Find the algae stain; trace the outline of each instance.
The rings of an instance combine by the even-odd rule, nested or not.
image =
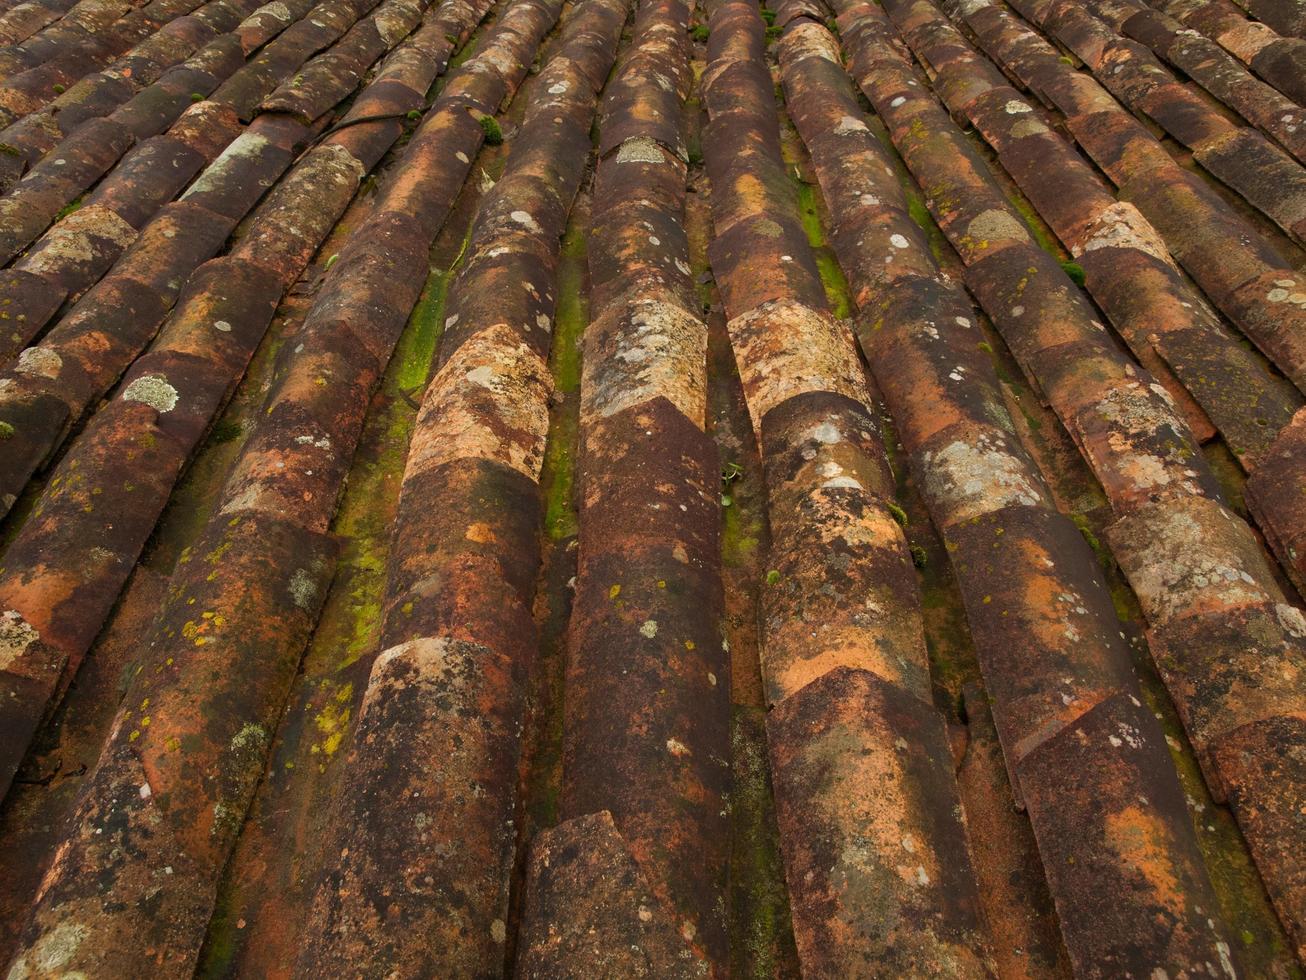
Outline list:
[[[835,254],[826,237],[823,218],[824,201],[817,184],[804,178],[809,162],[804,144],[781,106],[781,135],[782,153],[794,192],[800,220],[803,227],[831,310],[838,319],[847,319],[852,313],[851,293],[846,279]]]
[[[731,807],[732,839],[730,899],[731,971],[732,976],[763,978],[798,975],[788,896],[783,873],[766,748],[764,709],[735,704],[731,717],[732,775]]]
[[[1274,912],[1241,832],[1228,808],[1214,803],[1166,690],[1155,675],[1141,677],[1145,702],[1159,718],[1193,821],[1199,847],[1215,891],[1220,910],[1232,936],[1237,937],[1238,953],[1247,976],[1303,977],[1303,971],[1295,961],[1286,936]]]
[[[801,219],[831,308],[837,318],[846,320],[852,312],[849,286],[831,246],[827,242],[819,208],[819,191],[816,186],[800,180],[795,180]]]
[[[351,707],[354,689],[352,682],[345,682],[326,697],[324,705],[314,717],[313,723],[322,740],[315,743],[311,750],[315,754],[319,752],[329,757],[333,756],[339,748],[348,729],[352,713]],[[326,681],[323,685],[324,695],[329,687],[333,687],[332,682]]]
[[[588,205],[578,198],[563,240],[558,271],[558,290],[550,365],[558,400],[552,414],[541,479],[545,502],[545,531],[555,541],[577,534],[577,517],[573,499],[574,463],[579,427],[579,393],[581,366],[580,339],[589,320],[586,274],[587,254]]]

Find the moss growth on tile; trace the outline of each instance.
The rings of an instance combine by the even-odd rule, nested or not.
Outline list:
[[[730,901],[731,975],[742,978],[766,978],[796,975],[796,958],[787,891],[785,887],[766,748],[764,710],[737,704],[732,710],[731,727],[733,785],[731,793],[732,839]]]
[[[575,210],[564,238],[558,271],[558,291],[553,330],[553,346],[549,362],[559,403],[551,413],[550,427],[541,475],[545,506],[545,532],[555,541],[576,535],[577,517],[573,496],[574,458],[578,443],[581,358],[579,341],[588,323],[588,300],[586,283],[587,251],[587,229],[584,222],[576,220]]]

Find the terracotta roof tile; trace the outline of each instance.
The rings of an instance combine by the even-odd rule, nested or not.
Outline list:
[[[1306,963],[1306,558],[1306,129],[1302,0],[772,0],[273,0],[0,0],[0,950],[13,975],[464,976],[1295,976]]]

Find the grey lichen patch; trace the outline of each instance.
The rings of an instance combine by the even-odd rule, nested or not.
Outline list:
[[[1011,128],[1011,136],[1017,139],[1048,132],[1048,127],[1035,116],[1027,116],[1017,121]]]
[[[615,159],[616,163],[636,163],[659,164],[667,162],[667,156],[659,144],[649,137],[639,136],[624,141],[618,149]]]
[[[393,47],[396,43],[409,33],[412,24],[408,10],[393,10],[382,7],[376,14],[373,19],[376,28],[387,48]]]
[[[119,249],[126,249],[137,237],[136,230],[109,208],[97,205],[82,208],[66,217],[51,230],[39,248],[20,264],[21,268],[38,276],[60,271],[72,263],[92,262],[97,254],[92,240],[98,239],[110,242]]]
[[[196,179],[182,196],[181,200],[185,200],[195,195],[219,189],[232,177],[242,161],[259,157],[271,143],[267,138],[257,133],[246,131],[232,141],[210,166]],[[280,6],[284,8],[284,4],[275,4],[269,6]]]
[[[122,400],[145,403],[162,414],[169,412],[175,407],[178,399],[178,392],[168,381],[165,376],[158,374],[141,375],[130,383],[122,394]]]
[[[59,376],[62,366],[62,359],[55,351],[42,347],[31,347],[21,353],[14,368],[15,372],[30,376],[44,377],[53,380]]]
[[[924,461],[929,470],[925,488],[927,495],[949,502],[949,511],[956,521],[968,520],[1012,505],[1035,506],[1047,504],[1042,488],[1030,479],[1030,465],[992,435],[983,435],[973,443],[955,441],[932,453],[925,454]]]
[[[288,586],[291,597],[297,607],[306,611],[312,611],[317,600],[318,588],[315,578],[307,569],[299,568],[293,573]]]
[[[39,640],[39,633],[15,610],[6,610],[0,617],[0,670],[8,670],[22,658],[31,645]]]
[[[608,417],[657,397],[665,397],[701,430],[706,424],[706,389],[702,369],[707,347],[707,328],[702,321],[674,303],[648,299],[616,311],[615,319],[607,317],[591,327],[586,336],[601,343],[613,336],[610,355],[584,357],[582,391],[583,413],[597,412]]]
[[[1151,624],[1158,627],[1171,618],[1199,608],[1209,611],[1282,601],[1282,596],[1275,587],[1256,540],[1246,526],[1217,501],[1192,496],[1164,504],[1144,506],[1109,529],[1112,547]]]
[[[1077,257],[1087,252],[1102,248],[1126,248],[1140,251],[1173,266],[1173,261],[1161,237],[1135,206],[1127,202],[1117,202],[1099,213],[1078,245],[1072,248],[1072,253]]]
[[[791,301],[784,300],[765,303],[729,321],[727,329],[736,351],[748,409],[756,431],[760,432],[760,421],[770,409],[797,395],[814,391],[834,392],[866,404],[868,396],[853,340],[846,326],[827,313]]]
[[[234,752],[243,752],[262,753],[268,741],[267,731],[262,726],[255,723],[247,723],[232,737],[230,745]]]
[[[8,974],[9,980],[27,980],[34,977],[50,976],[61,970],[71,962],[89,933],[85,926],[75,922],[63,922],[44,933],[33,947],[13,963]],[[83,974],[60,974],[71,978]]]
[[[406,479],[419,472],[428,471],[455,459],[484,459],[504,463],[536,481],[539,477],[548,426],[548,406],[554,382],[546,364],[504,324],[481,331],[464,343],[446,363],[428,389],[410,451]]]
[[[1029,241],[1030,237],[1024,225],[1008,212],[997,209],[990,209],[983,212],[971,221],[967,228],[967,235],[976,242],[1002,240]]]
[[[291,22],[294,18],[292,13],[288,6],[281,0],[274,0],[274,2],[267,4],[255,11],[251,18],[266,15],[274,17],[286,23]]]
[[[781,43],[787,55],[795,62],[810,57],[818,57],[838,65],[842,65],[838,44],[833,35],[824,26],[805,21],[796,21],[785,33]]]

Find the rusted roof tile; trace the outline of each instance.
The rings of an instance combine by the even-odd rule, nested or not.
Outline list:
[[[400,0],[0,0],[0,793],[0,955],[16,974],[475,974],[1093,976],[1287,974],[1303,953],[1306,621],[1302,609],[1306,285],[1292,238],[1306,234],[1299,105],[1306,45],[1287,25],[1300,0],[1248,0],[1278,31],[1226,0],[834,0],[637,0]]]
[[[707,965],[695,956],[673,918],[662,909],[608,812],[602,811],[576,818],[541,833],[535,840],[516,975],[525,978],[553,977],[573,971],[585,975],[616,975],[633,978],[693,978],[707,975]]]
[[[768,74],[761,70],[762,20],[750,2],[726,2],[713,9],[705,97],[713,140],[706,146],[717,235],[708,252],[725,300],[727,327],[764,465],[772,541],[761,613],[763,679],[771,706],[767,727],[783,855],[800,961],[809,972],[852,975],[917,968],[957,976],[989,975],[974,882],[944,730],[930,697],[919,597],[905,540],[889,506],[887,464],[851,335],[825,308],[824,293],[780,156]]]
[[[385,595],[381,653],[372,668],[349,759],[357,774],[333,811],[328,852],[341,858],[322,869],[312,914],[317,937],[302,954],[299,968],[314,973],[366,962],[368,969],[421,973],[494,971],[505,955],[508,879],[515,844],[514,811],[526,675],[537,645],[530,607],[538,562],[539,476],[551,378],[526,335],[548,334],[559,239],[584,166],[584,156],[563,168],[561,180],[542,185],[531,171],[536,154],[549,159],[589,130],[628,10],[624,3],[593,0],[576,8],[563,26],[560,44],[543,68],[504,174],[485,199],[471,231],[468,258],[451,287],[451,296],[489,297],[491,291],[542,297],[537,319],[500,318],[498,307],[461,307],[463,323],[446,321],[439,369],[423,399],[404,475]],[[500,48],[484,47],[465,72],[494,83],[490,110],[520,83],[537,42],[559,9],[528,0],[509,8],[501,23]],[[444,188],[435,168],[467,168],[484,132],[475,124],[460,144],[441,140],[439,164],[425,155],[440,130],[432,129],[414,162],[415,173],[393,184],[391,205]],[[531,256],[523,278],[500,282],[495,270],[474,258],[499,251]],[[476,843],[457,852],[404,844],[415,821],[424,840],[471,833]],[[466,88],[450,84],[440,96],[448,112],[466,118]],[[397,878],[427,884],[397,894],[388,883]],[[437,768],[412,765],[418,758],[443,760]],[[393,826],[394,833],[373,837],[374,826]],[[396,775],[406,788],[393,792]]]
[[[862,277],[860,264],[850,265],[864,314],[863,341],[937,526],[943,531],[961,589],[1017,799],[1024,799],[1040,845],[1049,875],[1071,959],[1078,963],[1143,963],[1176,955],[1199,956],[1210,948],[1193,908],[1180,913],[1187,937],[1137,927],[1162,909],[1174,917],[1173,898],[1158,887],[1132,880],[1131,861],[1103,845],[1117,817],[1135,803],[1124,789],[1101,810],[1070,802],[1083,796],[1100,802],[1120,786],[1167,781],[1166,802],[1146,814],[1161,831],[1171,867],[1183,868],[1186,891],[1202,904],[1211,899],[1159,728],[1141,706],[1124,645],[1116,639],[1115,614],[1091,553],[1074,525],[1056,512],[1040,475],[1014,438],[991,365],[980,349],[970,306],[960,289],[940,277],[919,239],[908,239],[871,215],[907,212],[906,200],[865,124],[825,29],[810,24],[787,32],[781,51],[787,93],[828,195],[866,218],[847,217],[835,230],[840,255],[883,255],[885,270]],[[1085,784],[1067,786],[1046,762],[1101,705],[1131,697],[1138,731],[1133,751],[1121,752],[1106,738],[1080,748],[1096,758],[1080,767]],[[1110,903],[1138,904],[1110,929],[1082,928],[1081,922],[1100,921],[1098,883],[1112,879]],[[933,18],[927,6],[890,4],[891,15],[924,26]],[[847,12],[845,35],[859,40],[869,35],[854,7]],[[888,52],[852,41],[855,64]],[[902,87],[888,84],[886,67],[870,95],[875,101]],[[1077,857],[1064,849],[1085,848]]]
[[[569,633],[561,799],[562,832],[610,817],[619,854],[628,852],[649,892],[647,911],[630,917],[666,924],[671,944],[664,967],[679,975],[722,973],[730,959],[725,918],[729,847],[730,666],[721,633],[722,595],[718,512],[720,464],[715,444],[706,430],[706,330],[693,296],[684,219],[686,168],[679,157],[682,105],[690,87],[686,5],[675,0],[641,6],[629,51],[606,89],[602,120],[621,120],[616,139],[602,129],[592,208],[598,216],[590,249],[592,320],[583,337],[579,419],[577,572]],[[522,914],[525,934],[569,934],[581,925],[571,910],[528,909]],[[573,845],[581,862],[608,860],[602,838]],[[548,885],[556,871],[542,871],[537,859],[525,888],[532,894]],[[543,949],[524,937],[522,973]]]
[[[1191,720],[1197,696],[1175,681],[1166,659],[1186,650],[1180,662],[1200,675],[1208,662],[1235,659],[1236,647],[1202,645],[1202,652],[1165,642],[1170,619],[1195,616],[1205,609],[1204,597],[1214,588],[1229,604],[1284,600],[1249,528],[1225,506],[1219,485],[1166,392],[1123,356],[1084,304],[1068,301],[1075,291],[1048,254],[1029,245],[977,258],[961,239],[959,225],[941,221],[968,265],[967,281],[1027,372],[1034,377],[1100,481],[1118,519],[1110,530],[1112,550],[1139,597],[1151,627],[1152,652],[1186,721]],[[963,205],[972,212],[986,205],[1014,216],[991,177],[977,186],[940,163],[939,153],[919,154],[909,132],[918,127],[965,146],[943,110],[920,99],[893,105],[892,93],[904,86],[882,81],[891,71],[882,59],[874,71],[857,70],[864,89],[885,118],[904,159],[926,189],[926,201],[942,219]],[[1243,789],[1239,812],[1245,834],[1283,826],[1284,816],[1259,823],[1258,813],[1288,814],[1300,795],[1301,775],[1290,750],[1275,770],[1281,782],[1261,785],[1262,803],[1249,802],[1256,791],[1233,755],[1218,755]],[[1268,730],[1291,718],[1295,668],[1255,674],[1265,696],[1246,714],[1226,685],[1212,708],[1223,725]],[[1290,834],[1250,842],[1290,933],[1299,932],[1300,885],[1290,856],[1301,844]],[[1209,761],[1222,743],[1188,723],[1188,728],[1208,766],[1208,779],[1218,796],[1224,777]],[[886,27],[870,7],[860,7],[858,39],[883,50]],[[1198,963],[1211,943],[1229,944],[1220,932],[1191,928],[1188,958]],[[1296,645],[1289,643],[1275,662],[1294,663]],[[1290,619],[1301,611],[1286,605]]]

